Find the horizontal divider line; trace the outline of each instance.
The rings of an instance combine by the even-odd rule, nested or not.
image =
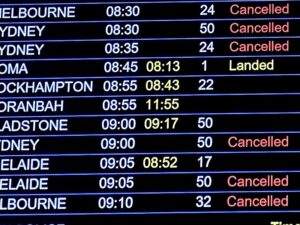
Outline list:
[[[84,157],[95,156],[108,156],[106,157],[115,156],[123,156],[134,155],[138,156],[143,155],[152,155],[150,156],[157,155],[209,155],[236,154],[271,154],[269,153],[276,154],[299,154],[300,150],[290,151],[279,150],[273,151],[275,150],[265,151],[252,151],[248,150],[246,151],[240,151],[232,152],[234,151],[222,152],[219,151],[215,152],[163,152],[156,152],[134,153],[103,153],[95,153],[77,154],[73,153],[67,154],[69,153],[61,154],[34,154],[10,155],[6,155],[0,154],[0,158],[8,158],[8,157],[12,158],[33,157],[81,157],[86,156]]]
[[[52,115],[54,114],[48,115],[36,115],[20,116],[16,115],[6,116],[0,116],[0,118],[8,118],[6,119],[13,118],[61,118],[59,117],[66,118],[83,118],[88,117],[86,118],[93,117],[141,117],[168,116],[204,116],[208,115],[215,116],[230,116],[257,115],[299,115],[300,113],[300,112],[232,112],[226,113],[228,112],[214,113],[201,112],[197,113],[146,113],[134,114],[136,113],[128,114],[127,113],[121,114],[97,114],[65,115]]]
[[[26,138],[33,137],[57,137],[61,138],[66,137],[99,137],[120,136],[170,136],[191,135],[224,135],[255,134],[262,134],[266,135],[277,134],[300,134],[300,131],[267,131],[263,132],[187,132],[167,133],[168,132],[162,133],[108,133],[102,134],[104,133],[98,134],[48,134],[42,135],[44,134],[28,135],[9,135],[1,134],[1,138],[17,138],[22,137]]]
[[[292,74],[227,74],[209,75],[205,74],[193,75],[175,75],[177,74],[171,75],[132,75],[124,76],[126,75],[121,76],[117,75],[111,76],[95,76],[79,77],[81,76],[75,77],[72,76],[68,77],[28,77],[30,78],[23,77],[17,76],[19,77],[1,78],[0,79],[1,80],[5,81],[7,80],[12,81],[13,78],[16,81],[25,80],[23,81],[32,80],[72,80],[76,79],[77,80],[82,79],[82,80],[103,79],[108,79],[112,80],[117,79],[148,78],[175,78],[173,79],[180,78],[188,78],[219,77],[224,77],[228,78],[233,77],[275,77],[273,76],[279,77],[296,76],[300,76],[300,73],[296,73]]]
[[[300,95],[300,92],[296,93],[287,93],[282,92],[284,93],[238,93],[216,94],[177,94],[179,93],[171,94],[148,94],[138,95],[134,94],[122,95],[92,95],[84,96],[80,95],[58,96],[32,96],[6,97],[0,97],[0,100],[9,99],[7,100],[12,99],[12,100],[16,99],[59,99],[66,98],[64,99],[85,98],[137,98],[145,98],[149,97],[153,98],[158,97],[204,97],[225,96],[261,96],[288,95]]]
[[[40,3],[38,4],[43,6],[48,5],[71,5],[69,6],[76,5],[106,5],[127,4],[131,4],[134,2],[130,1],[118,1],[114,2],[104,1],[102,2],[79,2],[63,3],[59,2],[45,3]],[[136,4],[172,4],[177,3],[181,4],[192,3],[202,3],[209,2],[207,3],[214,2],[224,2],[228,3],[228,0],[197,0],[199,1],[194,0],[190,0],[184,1],[180,0],[170,1],[165,0],[163,1],[147,1],[143,0],[145,1],[137,1],[133,3]],[[36,6],[36,3],[14,3],[10,4],[4,3],[5,4],[0,4],[1,8],[3,6]],[[287,0],[264,0],[267,2],[284,2]],[[250,0],[248,0],[230,0],[230,2],[246,2]],[[254,2],[259,2],[262,0],[251,0]],[[297,0],[290,0],[290,1],[294,2],[293,1],[297,2]]]
[[[235,36],[227,37],[229,36],[225,36],[221,37],[189,37],[167,38],[134,38],[136,37],[130,38],[118,38],[86,39],[65,39],[59,40],[55,39],[51,40],[42,40],[38,39],[36,40],[32,39],[24,40],[1,40],[1,43],[23,43],[32,42],[36,43],[49,42],[82,42],[80,41],[89,42],[109,42],[140,41],[170,41],[174,40],[178,41],[189,40],[234,40],[241,39],[239,40],[248,39],[268,39],[299,39],[300,37],[300,36],[244,36],[246,37],[240,36]]]
[[[167,192],[116,192],[95,192],[87,193],[89,192],[68,193],[41,193],[33,194],[29,193],[25,194],[9,194],[1,193],[1,197],[0,198],[12,196],[12,197],[27,196],[34,196],[38,197],[43,196],[78,196],[76,195],[83,196],[90,196],[117,195],[177,195],[204,194],[241,194],[262,193],[267,193],[265,194],[272,193],[300,193],[300,190],[265,190],[261,191],[253,190],[248,190],[246,191],[189,191]]]
[[[166,172],[162,171],[158,172],[116,172],[96,173],[49,173],[37,174],[39,173],[31,174],[15,174],[11,173],[7,174],[0,174],[0,177],[47,177],[52,176],[50,177],[57,176],[63,177],[70,176],[110,176],[114,175],[118,176],[129,175],[176,175],[197,174],[249,174],[261,174],[282,173],[300,173],[300,170],[293,170],[275,171],[269,170],[265,171],[261,171],[253,170],[255,171],[243,170],[239,170],[237,171],[182,171]]]
[[[16,21],[0,22],[0,24],[7,24],[5,25],[14,24],[25,24],[23,23],[30,24],[71,24],[78,23],[76,24],[85,23],[148,23],[169,22],[167,23],[176,22],[191,22],[212,21],[234,21],[248,21],[252,22],[257,21],[271,21],[269,22],[276,21],[288,20],[291,21],[300,20],[300,17],[267,17],[255,18],[251,17],[245,18],[239,17],[241,18],[201,18],[179,19],[175,19],[177,18],[169,19],[133,19],[123,20],[117,19],[113,20],[109,19],[105,20],[65,20],[43,21],[30,21],[22,22]]]
[[[90,213],[86,212],[79,213],[81,212],[75,213],[31,213],[33,214],[26,213],[28,214],[22,213],[4,214],[0,214],[0,217],[26,217],[28,216],[33,217],[54,216],[58,217],[67,216],[86,216],[107,215],[112,215],[110,216],[117,215],[162,215],[183,214],[255,214],[267,214],[274,213],[278,214],[291,213],[300,213],[300,210],[263,210],[259,211],[255,210],[251,211],[243,210],[239,211],[235,210],[221,211],[222,210],[218,211],[175,211],[169,212],[171,211],[163,212],[101,212]]]
[[[49,58],[23,59],[0,59],[0,62],[28,62],[37,61],[35,62],[42,61],[75,61],[88,60],[92,61],[117,60],[143,60],[162,59],[166,59],[170,60],[175,59],[179,60],[182,59],[205,59],[203,58],[210,59],[222,59],[226,58],[230,59],[257,58],[295,58],[300,57],[300,53],[296,55],[245,55],[219,56],[166,56],[158,57],[160,56],[154,57],[156,56],[150,57],[111,57],[89,58]]]

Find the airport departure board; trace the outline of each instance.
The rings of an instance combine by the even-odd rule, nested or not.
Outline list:
[[[146,224],[169,225],[177,224],[198,225],[237,225],[246,224],[269,225],[300,225],[300,1],[224,0],[138,0],[132,1],[60,0],[0,0],[0,225],[79,225]]]

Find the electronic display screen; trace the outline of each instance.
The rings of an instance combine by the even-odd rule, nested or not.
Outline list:
[[[104,224],[215,225],[219,224],[300,225],[300,1],[224,0],[137,0],[133,1],[61,0],[0,0],[0,225],[81,225]]]

